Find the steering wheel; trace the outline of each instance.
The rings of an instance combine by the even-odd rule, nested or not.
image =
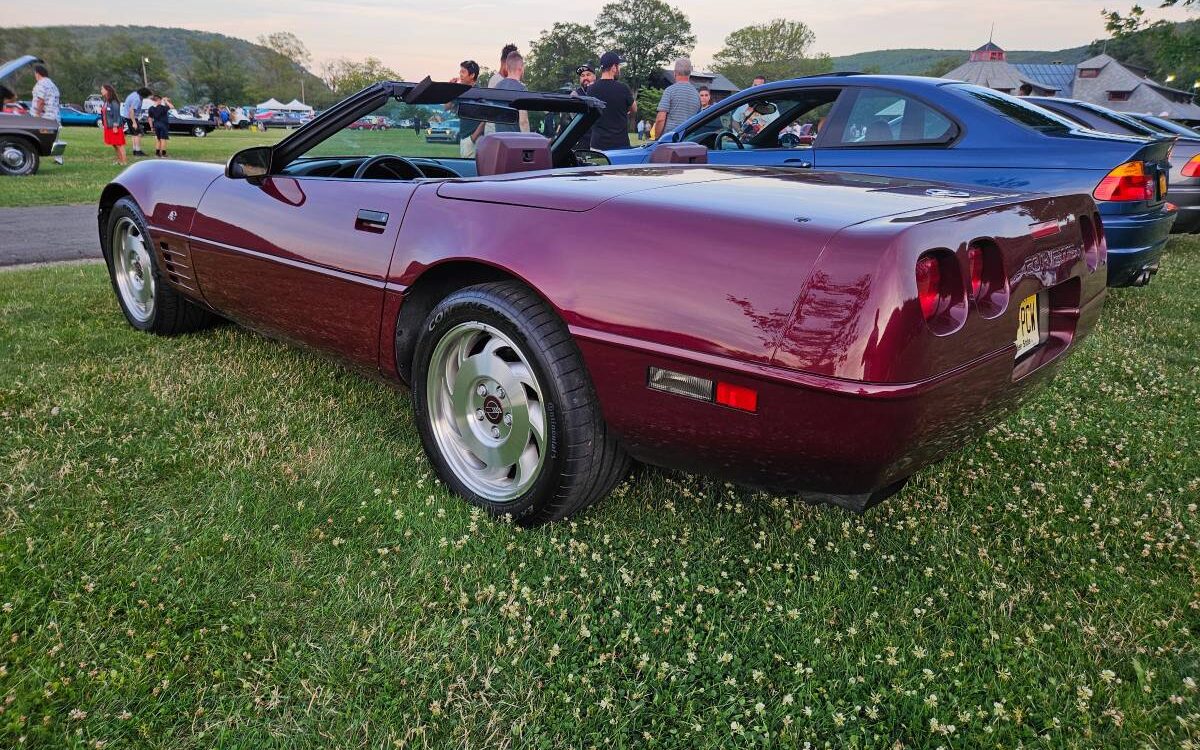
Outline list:
[[[423,178],[426,176],[417,165],[404,157],[388,154],[380,154],[367,159],[360,164],[353,174],[353,179],[364,179],[371,170],[378,168],[380,171],[390,173],[395,179],[406,180]]]
[[[731,140],[736,146],[738,150],[742,150],[746,147],[739,138],[733,131],[727,129],[717,132],[714,139],[714,150],[724,150],[724,141],[727,139]]]

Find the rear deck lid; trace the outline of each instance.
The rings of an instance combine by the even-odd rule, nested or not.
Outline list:
[[[756,213],[831,218],[848,223],[899,213],[955,206],[1005,197],[1010,194],[993,190],[892,177],[759,167],[645,166],[592,168],[566,172],[542,172],[448,181],[438,186],[437,194],[443,198],[525,206],[575,212],[588,211],[605,202],[625,196],[654,202],[683,203],[716,214],[726,210],[743,216]]]
[[[584,212],[621,195],[683,184],[733,179],[739,176],[736,172],[699,168],[665,166],[661,167],[627,167],[591,168],[569,171],[524,173],[448,181],[438,187],[437,194],[444,198],[543,208],[563,211]]]

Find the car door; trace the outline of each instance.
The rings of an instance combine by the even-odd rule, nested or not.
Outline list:
[[[700,143],[709,148],[708,160],[711,164],[813,167],[813,145],[842,92],[837,86],[772,90],[753,97],[738,99],[731,103],[714,105],[711,115],[686,127],[680,139]]]
[[[847,86],[814,146],[815,167],[821,169],[932,179],[962,180],[960,159],[956,159],[952,148],[962,129],[952,117],[908,92],[869,86]],[[943,174],[938,171],[948,167],[951,172]]]
[[[366,180],[271,175],[258,183],[220,177],[206,191],[195,216],[190,241],[193,264],[204,296],[215,308],[247,325],[276,336],[286,336],[315,347],[336,352],[364,365],[374,366],[378,353],[378,329],[382,312],[384,284],[401,220],[416,183],[390,180]]]

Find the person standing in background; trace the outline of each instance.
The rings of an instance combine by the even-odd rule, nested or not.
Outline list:
[[[484,121],[464,118],[460,114],[458,136],[460,148],[460,157],[465,158],[474,158],[476,154],[476,142],[482,137],[484,130]],[[459,75],[450,82],[476,87],[480,68],[474,60],[464,60],[460,65]],[[448,103],[445,108],[452,109],[456,105]]]
[[[655,129],[659,135],[673,131],[701,110],[701,103],[699,94],[691,82],[692,66],[690,58],[678,58],[674,64],[674,72],[675,82],[664,91],[657,109]]]
[[[583,96],[587,95],[587,90],[596,80],[595,71],[590,64],[585,63],[577,67],[575,72],[578,77],[579,85],[572,90],[572,95]],[[576,140],[573,149],[585,149],[590,148],[591,130],[590,128],[581,133]],[[560,131],[564,131],[574,119],[564,116],[560,123]]]
[[[610,51],[603,54],[600,61],[601,77],[587,89],[587,95],[599,99],[605,103],[605,108],[593,126],[591,137],[591,148],[596,150],[630,148],[628,118],[629,114],[637,112],[637,105],[628,86],[619,81],[621,58],[616,52]]]
[[[49,77],[47,68],[43,64],[38,64],[33,67],[36,82],[32,90],[32,102],[31,113],[35,116],[59,121],[60,113],[60,93],[58,88]]]
[[[132,156],[145,156],[141,144],[142,129],[139,117],[144,98],[149,96],[151,92],[148,88],[142,87],[130,93],[125,99],[120,108],[120,114],[125,128],[132,137]]]
[[[508,56],[517,51],[517,45],[508,42],[502,49],[500,57],[500,63],[498,72],[490,77],[488,84],[488,88],[495,88],[499,86],[500,82],[509,77],[509,70],[507,66]]]
[[[637,122],[636,128],[639,141],[644,141],[646,136],[646,122],[640,118]]]
[[[507,65],[507,60],[510,55],[518,50],[514,43],[507,43],[502,49],[500,59],[500,63],[498,71],[490,76],[487,86],[489,88],[497,88],[509,75],[509,71]],[[496,132],[496,127],[495,123],[487,122],[484,128],[484,134],[490,134]]]
[[[122,104],[113,86],[109,84],[105,84],[100,87],[100,93],[102,98],[101,117],[104,144],[113,147],[117,160],[117,165],[126,166],[127,162],[125,147],[126,143],[124,125],[124,121],[121,115]]]
[[[508,76],[500,81],[493,88],[504,90],[528,91],[522,81],[525,65],[523,57],[515,50],[507,56],[505,67],[508,72]],[[519,121],[517,125],[499,123],[495,124],[495,132],[530,132],[527,110],[519,110]]]
[[[689,137],[704,134],[719,132],[722,128],[722,118],[712,118],[692,131]],[[698,92],[701,107],[701,111],[708,108],[712,103],[711,91],[708,86],[701,85]]]
[[[169,125],[170,109],[174,106],[169,99],[155,95],[151,97],[152,105],[147,111],[147,116],[156,138],[156,157],[167,158],[166,150],[169,137]]]

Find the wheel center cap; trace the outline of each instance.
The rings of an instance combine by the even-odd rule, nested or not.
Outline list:
[[[494,424],[499,424],[503,416],[503,408],[501,402],[494,396],[489,395],[485,399],[482,407],[484,414],[488,421]]]

